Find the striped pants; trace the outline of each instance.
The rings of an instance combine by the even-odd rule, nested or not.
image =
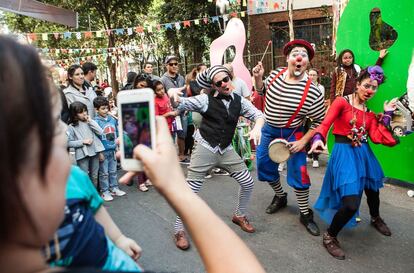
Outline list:
[[[247,169],[242,171],[232,173],[229,175],[238,182],[240,186],[238,194],[238,202],[234,213],[238,216],[242,216],[246,215],[247,207],[248,203],[249,203],[254,184],[253,178]],[[187,180],[188,184],[194,193],[198,193],[202,186],[204,181]],[[184,227],[180,217],[177,216],[174,227],[175,233],[184,230]]]

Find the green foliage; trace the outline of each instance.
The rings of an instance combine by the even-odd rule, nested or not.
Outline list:
[[[201,20],[199,25],[193,25],[193,21],[191,27],[187,28],[182,27],[179,31],[175,29],[165,31],[165,36],[166,42],[163,47],[164,55],[172,53],[179,55],[179,46],[181,45],[189,62],[195,63],[203,61],[203,54],[207,49],[212,40],[220,36],[220,29],[218,25],[211,22],[209,24],[205,24]],[[184,20],[197,19],[205,17],[215,16],[216,14],[215,4],[207,1],[208,0],[197,0],[193,1],[189,0],[170,0],[172,1],[167,1],[160,7],[159,16],[161,22],[179,22]]]

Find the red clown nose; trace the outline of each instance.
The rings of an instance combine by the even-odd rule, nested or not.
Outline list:
[[[302,57],[300,55],[296,57],[296,62],[301,62],[302,61]]]

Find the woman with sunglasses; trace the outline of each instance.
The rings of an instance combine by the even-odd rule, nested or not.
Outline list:
[[[374,143],[389,146],[397,145],[398,141],[394,137],[389,128],[392,115],[396,107],[397,98],[384,102],[384,115],[377,116],[366,108],[366,102],[374,96],[379,86],[384,80],[383,69],[378,66],[373,66],[361,71],[356,84],[357,89],[355,93],[336,99],[331,106],[325,119],[316,131],[310,152],[320,152],[320,148],[326,149],[325,144],[327,134],[332,124],[335,137],[335,142],[325,175],[320,195],[315,205],[315,209],[319,212],[322,219],[331,225],[323,236],[323,244],[329,253],[334,257],[341,260],[345,259],[345,253],[341,248],[337,239],[338,234],[344,226],[352,227],[356,225],[355,217],[358,211],[363,191],[365,192],[371,217],[371,225],[377,229],[380,233],[386,236],[391,236],[391,232],[379,214],[379,189],[383,187],[384,174],[379,163],[368,144],[368,138]]]
[[[252,177],[243,160],[234,150],[232,146],[232,140],[239,117],[242,116],[255,122],[255,126],[250,133],[250,138],[256,141],[260,140],[261,130],[264,123],[263,114],[253,106],[251,102],[234,93],[232,84],[230,71],[222,65],[216,65],[197,75],[197,83],[203,88],[212,92],[188,98],[183,98],[179,96],[183,92],[179,89],[170,90],[169,94],[178,104],[178,110],[199,112],[203,118],[199,129],[194,136],[197,143],[193,153],[192,153],[187,175],[187,183],[194,193],[199,193],[208,171],[215,167],[223,169],[240,184],[237,206],[231,221],[239,226],[244,231],[250,233],[256,232],[254,228],[249,222],[246,215],[248,205],[254,184]],[[175,225],[175,245],[183,251],[189,248],[189,243],[181,219],[177,217]]]

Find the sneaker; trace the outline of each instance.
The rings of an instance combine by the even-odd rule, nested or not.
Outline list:
[[[222,169],[218,168],[214,169],[213,170],[214,175],[219,175],[220,177],[220,175],[224,176],[228,176],[229,174],[228,172]]]
[[[317,160],[313,160],[313,162],[312,167],[315,168],[319,168],[319,161]]]
[[[102,196],[103,200],[108,202],[113,200],[114,199],[109,191],[102,193]]]
[[[180,162],[181,164],[188,165],[190,164],[190,160],[188,158],[184,158],[186,159],[180,160]]]
[[[147,192],[149,190],[145,184],[146,183],[143,183],[139,185],[138,188],[139,190],[143,192]]]
[[[146,184],[144,185],[148,187],[149,186],[153,186],[152,182],[148,179],[147,179],[144,184]]]
[[[205,174],[205,179],[209,179],[213,177],[212,176],[211,174],[207,174],[206,176]]]
[[[283,162],[281,163],[279,163],[278,170],[280,172],[282,172],[283,171],[285,167],[285,163]]]
[[[118,188],[115,188],[111,190],[111,194],[115,196],[119,196],[118,197],[126,195],[126,192],[123,191]]]

